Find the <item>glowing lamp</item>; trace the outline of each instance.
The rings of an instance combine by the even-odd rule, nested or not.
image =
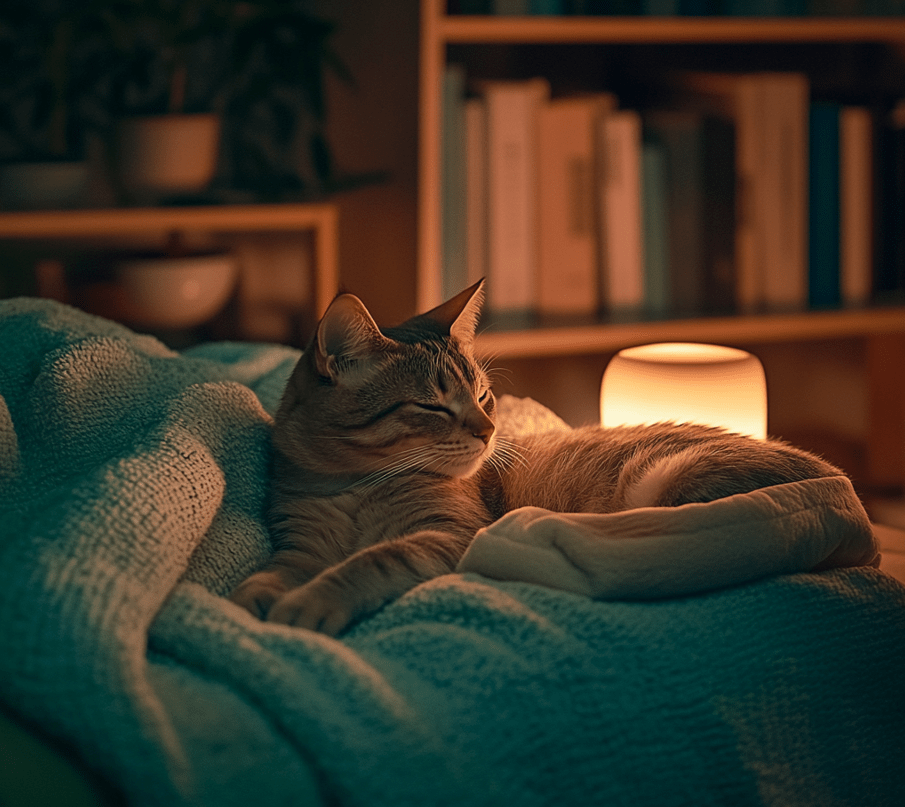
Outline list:
[[[764,371],[758,359],[745,351],[723,346],[693,343],[659,343],[624,349],[611,359],[604,373],[601,389],[601,421],[604,427],[647,424],[666,421],[721,426],[731,431],[764,439],[767,431],[767,398]]]

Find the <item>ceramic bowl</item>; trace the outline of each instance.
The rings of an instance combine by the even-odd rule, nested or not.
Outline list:
[[[117,265],[116,277],[128,300],[129,318],[136,325],[152,328],[183,329],[203,324],[221,311],[228,301],[235,285],[237,270],[234,256],[228,252],[180,257],[144,257],[121,260]]]

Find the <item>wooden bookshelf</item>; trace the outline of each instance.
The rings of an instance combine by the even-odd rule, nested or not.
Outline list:
[[[420,311],[438,303],[441,295],[441,200],[442,80],[447,61],[462,54],[535,53],[531,48],[553,46],[562,54],[568,49],[602,48],[617,59],[634,48],[656,56],[660,45],[686,53],[690,50],[718,54],[712,69],[725,70],[727,53],[739,70],[739,54],[755,53],[760,61],[755,69],[794,70],[786,56],[799,53],[810,60],[811,75],[823,77],[826,51],[860,55],[866,46],[888,54],[905,75],[905,17],[881,18],[804,17],[800,18],[665,17],[528,17],[447,15],[445,0],[422,0],[419,87],[420,99],[417,299]],[[504,331],[487,330],[479,336],[478,350],[503,365],[511,359],[520,393],[541,397],[551,369],[574,357],[610,354],[626,346],[657,341],[708,341],[742,346],[798,344],[831,340],[859,340],[864,346],[870,417],[866,446],[871,468],[879,468],[876,481],[905,481],[905,379],[904,373],[890,373],[890,361],[905,364],[905,305],[870,308],[778,314],[703,317],[690,319],[606,323]],[[525,58],[511,78],[530,78],[531,58]],[[888,76],[878,73],[861,79],[882,87]],[[772,68],[770,59],[779,54],[781,45],[783,58]],[[839,68],[832,81],[846,75],[846,68]],[[502,58],[494,66],[519,63]]]

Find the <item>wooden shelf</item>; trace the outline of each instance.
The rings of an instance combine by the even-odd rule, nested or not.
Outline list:
[[[291,231],[313,231],[315,240],[316,262],[316,306],[319,314],[330,304],[338,286],[338,216],[336,207],[328,203],[312,204],[215,205],[192,207],[122,208],[0,212],[0,239],[46,240],[108,237],[158,231],[165,233],[175,231],[210,231],[227,233]]]
[[[491,332],[480,334],[476,348],[482,356],[501,358],[549,357],[579,354],[613,353],[627,346],[664,341],[712,342],[749,345],[776,342],[808,341],[829,338],[858,338],[905,332],[905,306],[899,307],[778,314],[751,315],[627,323]]]
[[[113,235],[155,229],[213,229],[235,231],[307,229],[318,226],[335,224],[336,208],[329,204],[266,204],[262,205],[217,205],[190,207],[122,208],[0,212],[0,238],[65,237],[85,235]]]
[[[452,15],[438,19],[437,35],[450,44],[496,43],[500,44],[537,43],[796,43],[819,42],[900,42],[905,40],[905,20],[901,17],[806,17],[743,18],[735,17],[615,17],[541,16],[529,17]]]

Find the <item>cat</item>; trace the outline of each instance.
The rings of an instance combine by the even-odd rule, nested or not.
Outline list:
[[[274,463],[269,518],[274,553],[266,566],[239,585],[230,598],[260,618],[337,635],[354,623],[422,582],[452,571],[477,531],[513,509],[530,505],[560,512],[608,513],[634,508],[704,502],[781,483],[844,474],[826,461],[777,440],[762,441],[706,426],[664,423],[647,426],[608,428],[592,426],[503,440],[495,430],[495,400],[487,370],[474,356],[474,342],[483,296],[483,280],[429,312],[382,331],[357,296],[342,294],[332,302],[290,376],[273,424]]]

